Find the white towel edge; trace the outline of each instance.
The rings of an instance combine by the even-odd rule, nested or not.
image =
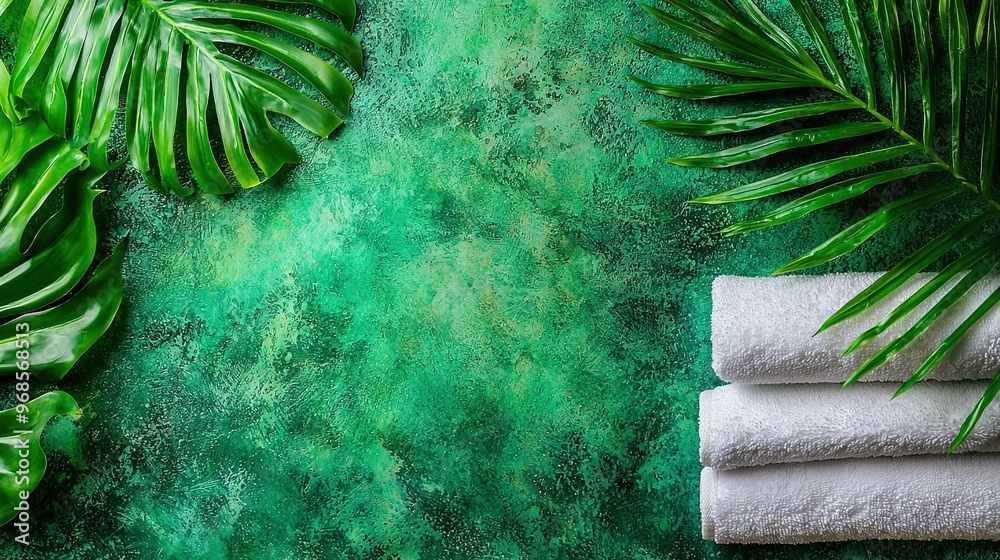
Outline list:
[[[712,402],[714,393],[714,389],[701,392],[699,399],[699,457],[700,461],[703,466],[715,466],[710,455],[711,448],[710,443],[712,431]]]
[[[711,292],[711,297],[710,324],[711,360],[712,371],[721,379],[725,380],[718,372],[723,370],[720,358],[715,350],[718,344],[716,324],[716,317],[718,306],[716,303],[718,300],[718,291],[721,290],[721,282],[728,276],[722,276],[718,276],[712,281]]]
[[[716,479],[716,473],[714,469],[706,467],[701,472],[700,496],[702,535],[703,539],[708,540],[715,540],[715,524],[713,506],[715,501]]]

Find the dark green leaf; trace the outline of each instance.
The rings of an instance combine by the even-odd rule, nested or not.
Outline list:
[[[18,167],[18,173],[6,195],[0,208],[0,274],[22,265],[23,257],[20,252],[23,236],[30,222],[38,213],[49,196],[65,179],[85,164],[84,156],[61,141],[52,139],[24,155]]]
[[[796,63],[785,60],[775,59],[769,49],[748,42],[744,37],[730,33],[721,33],[716,30],[697,25],[652,6],[644,5],[642,7],[658,22],[738,58],[775,70],[779,70],[784,74],[791,74],[799,78],[803,78],[807,76]]]
[[[947,37],[950,24],[949,21],[950,18],[949,13],[950,9],[949,4],[950,4],[949,0],[933,0],[937,2],[939,26],[940,32],[943,36]]]
[[[215,158],[212,148],[207,116],[212,80],[211,74],[201,65],[202,57],[194,51],[188,51],[188,68],[186,100],[186,124],[188,157],[197,182],[206,193],[219,194],[232,192],[229,182]]]
[[[763,61],[767,62],[766,66],[777,68],[783,68],[794,74],[801,75],[802,65],[778,44],[770,40],[760,40],[768,36],[754,26],[747,28],[741,26],[736,18],[728,17],[724,14],[688,0],[667,0],[668,4],[673,6],[689,17],[698,28],[703,29],[748,53],[752,53]],[[796,73],[796,67],[801,71]]]
[[[848,355],[867,344],[891,326],[921,305],[926,300],[949,282],[958,274],[965,271],[995,250],[1000,247],[1000,236],[984,243],[954,261],[917,290],[914,294],[907,298],[877,324],[863,333],[845,350],[844,355]]]
[[[11,77],[8,69],[4,63],[0,59],[0,91],[9,92]],[[11,119],[14,119],[16,113],[11,103],[9,94],[0,96],[0,111],[6,116]],[[0,8],[0,12],[2,12],[4,8]]]
[[[867,103],[873,109],[876,105],[876,96],[874,72],[874,66],[872,61],[870,44],[862,25],[862,20],[857,8],[855,0],[839,0],[846,30],[859,66],[865,88]]]
[[[846,303],[825,322],[817,332],[821,332],[866,310],[894,292],[916,274],[934,262],[957,244],[977,231],[990,220],[1000,214],[996,211],[990,211],[975,217],[948,230],[909,256],[883,275],[870,286]]]
[[[980,7],[977,18],[975,33],[975,42],[977,47],[981,46],[985,33],[991,0],[981,0]]]
[[[967,333],[977,323],[1000,302],[1000,288],[998,288],[985,300],[948,336],[922,364],[918,369],[900,388],[895,394],[894,398],[900,395],[911,388],[925,377],[940,361]]]
[[[923,142],[925,146],[933,148],[935,120],[934,105],[936,100],[934,92],[934,66],[935,60],[929,7],[926,0],[908,0],[908,5],[913,25],[920,72],[923,114],[924,115]]]
[[[965,108],[964,101],[967,89],[969,67],[969,41],[968,28],[969,24],[963,1],[959,0],[941,0],[948,5],[947,25],[948,29],[948,49],[950,68],[952,125],[952,167],[961,174],[962,164],[963,138],[963,126],[965,115]]]
[[[998,120],[1000,120],[1000,59],[998,59],[998,31],[997,27],[998,11],[997,2],[991,2],[986,35],[986,112],[984,116],[984,125],[981,174],[981,193],[986,198],[991,200],[996,171],[998,142]]]
[[[1000,253],[994,252],[984,257],[954,286],[939,300],[915,323],[908,330],[881,349],[864,362],[852,375],[845,384],[849,384],[857,381],[885,363],[905,348],[920,336],[932,324],[964,296],[983,278],[995,267],[1000,258]]]
[[[903,58],[902,43],[900,32],[898,15],[895,0],[875,0],[874,5],[877,19],[885,48],[885,55],[888,66],[891,92],[891,100],[894,124],[896,129],[902,130],[905,124],[906,92],[905,62]]]
[[[362,48],[358,40],[345,30],[323,21],[294,14],[247,4],[188,2],[180,3],[174,10],[171,15],[182,14],[185,19],[197,19],[227,21],[236,20],[257,23],[312,41],[338,55],[360,76],[364,75]],[[352,1],[343,3],[354,5]]]
[[[95,91],[91,95],[97,100],[92,110],[81,104],[79,112],[75,116],[73,144],[86,144],[88,157],[95,168],[102,169],[111,169],[119,163],[109,161],[108,148],[115,119],[118,113],[122,87],[134,54],[136,42],[140,36],[145,34],[150,20],[142,17],[143,12],[134,5],[130,5],[121,22],[122,27],[115,41],[104,78],[100,79],[101,70],[88,68],[82,71],[78,80],[81,91]]]
[[[759,41],[771,44],[773,52],[778,53],[781,58],[786,58],[789,52],[782,43],[773,38],[741,12],[728,0],[708,0],[709,4],[718,12],[718,16],[727,24],[726,26],[742,36],[753,36],[755,41]],[[809,68],[808,64],[802,68]]]
[[[0,375],[14,375],[18,370],[17,350],[24,348],[17,325],[24,324],[30,328],[31,374],[46,382],[58,381],[69,371],[78,360],[107,330],[119,309],[123,295],[122,278],[122,266],[125,245],[123,241],[116,248],[111,256],[99,265],[93,276],[81,290],[69,299],[52,308],[18,317],[0,326]]]
[[[47,78],[41,92],[41,103],[47,110],[43,112],[43,117],[53,131],[65,129],[68,105],[66,77],[71,76],[78,63],[82,48],[88,29],[88,22],[95,8],[95,0],[78,0],[70,4],[63,30],[58,36],[53,51],[54,55]],[[24,84],[18,84],[22,89]]]
[[[21,492],[31,493],[38,485],[46,470],[46,456],[39,443],[42,431],[49,420],[54,416],[70,415],[78,418],[83,413],[73,398],[65,392],[53,391],[17,407],[0,412],[0,524],[4,524],[12,520],[18,512],[15,508],[20,507],[23,511]],[[29,466],[22,470],[22,462],[26,458]]]
[[[720,73],[735,76],[778,81],[785,81],[797,79],[786,74],[769,70],[758,66],[734,62],[714,60],[688,56],[668,50],[639,39],[627,37],[629,41],[643,50],[660,58],[673,62]]]
[[[284,4],[307,4],[316,6],[324,9],[339,18],[348,31],[354,30],[357,14],[357,8],[354,0],[271,0],[271,1]]]
[[[815,103],[759,110],[734,116],[694,121],[660,120],[642,120],[643,124],[675,134],[705,136],[749,131],[793,119],[799,119],[826,114],[831,112],[858,109],[858,105],[854,101],[846,100]]]
[[[21,100],[30,79],[37,71],[49,47],[56,39],[59,26],[71,0],[31,0],[21,24],[21,30],[15,55],[16,64],[11,78],[11,94],[15,96],[15,110],[19,119],[27,116],[28,109]]]
[[[851,226],[811,251],[779,268],[774,274],[777,275],[806,269],[821,265],[839,257],[856,248],[891,222],[917,211],[928,208],[964,190],[966,188],[961,185],[926,189],[884,206]]]
[[[843,88],[849,90],[848,80],[842,65],[824,28],[807,0],[790,0],[792,6],[804,25],[811,39],[817,48],[834,81]]]
[[[348,113],[354,88],[339,67],[286,40],[293,35],[333,53],[360,76],[364,73],[361,45],[347,30],[327,22],[270,7],[199,0],[55,0],[31,0],[19,39],[17,60],[11,80],[12,108],[18,119],[26,117],[28,107],[37,107],[50,127],[76,147],[85,147],[93,168],[106,172],[118,164],[109,160],[108,145],[120,111],[119,100],[125,99],[125,129],[129,158],[150,185],[162,191],[185,195],[193,190],[181,184],[177,170],[185,154],[196,179],[205,183],[206,190],[219,193],[232,191],[217,159],[223,152],[233,176],[244,187],[255,186],[298,158],[293,147],[270,123],[270,113],[285,114],[318,136],[329,136]],[[271,75],[255,70],[223,53],[233,46],[267,55],[298,75],[321,95],[328,107]],[[286,4],[314,5],[338,17],[348,29],[354,25],[356,10],[353,0],[286,0]],[[209,105],[214,99],[222,147],[215,147],[208,131]],[[38,93],[26,86],[36,73],[46,78]],[[186,111],[184,127],[177,125]],[[183,135],[181,149],[175,143]]]
[[[815,211],[844,201],[862,194],[878,185],[927,172],[941,171],[945,168],[938,164],[924,164],[921,165],[888,170],[845,180],[815,191],[760,217],[735,224],[722,230],[723,235],[730,236],[784,224],[795,220]]]
[[[745,185],[720,193],[694,199],[691,203],[706,204],[721,204],[754,200],[812,185],[848,171],[880,163],[913,152],[919,148],[908,144],[864,153],[850,155],[806,165],[764,180]]]
[[[37,116],[32,116],[20,125],[14,125],[11,120],[0,114],[0,145],[4,146],[4,150],[0,150],[0,181],[4,181],[30,152],[52,138],[53,134]],[[1,219],[8,219],[16,209],[17,205],[8,203],[0,213]],[[82,165],[83,158],[81,157],[76,165]],[[0,83],[0,94],[4,91]]]
[[[834,125],[794,131],[781,134],[756,142],[702,155],[668,159],[668,163],[684,166],[719,168],[742,164],[791,149],[818,145],[824,143],[858,137],[888,129],[891,126],[885,123],[871,123]]]
[[[152,139],[164,191],[184,196],[191,194],[194,189],[182,187],[177,172],[174,146],[179,110],[180,83],[184,52],[184,41],[179,30],[160,27],[161,45],[157,59],[156,83],[151,87],[156,102],[151,105],[150,114],[153,122],[152,131]],[[150,186],[156,187],[156,182],[150,182]]]
[[[91,141],[91,131],[90,126],[93,121],[97,107],[99,88],[102,82],[100,78],[103,68],[95,64],[82,64],[79,70],[75,95],[71,96],[69,105],[73,120],[71,144],[83,146]],[[110,50],[115,44],[107,39],[113,36],[114,28],[122,18],[125,8],[125,0],[108,0],[96,6],[87,31],[81,54],[82,60],[104,60]],[[107,70],[107,79],[125,73],[120,59],[115,59]],[[64,89],[71,86],[67,82],[73,75],[63,75],[61,79]],[[101,168],[108,168],[107,164]]]
[[[982,397],[967,417],[960,429],[958,434],[949,449],[948,453],[950,454],[954,452],[972,431],[978,423],[986,409],[992,403],[1000,389],[1000,373],[998,373],[987,388]]]
[[[22,255],[19,250],[12,253],[21,255],[16,266],[0,274],[0,318],[33,310],[54,302],[69,292],[81,279],[93,260],[96,247],[96,228],[93,216],[93,202],[99,192],[91,189],[88,180],[82,177],[75,177],[66,184],[66,195],[63,209],[48,220],[31,245]]]
[[[739,4],[743,7],[751,21],[756,25],[776,43],[783,46],[790,57],[795,57],[796,65],[805,71],[806,75],[821,76],[822,72],[815,62],[802,47],[763,13],[752,0],[739,0]]]
[[[786,81],[780,82],[758,81],[747,81],[730,84],[703,84],[683,86],[675,86],[653,83],[634,76],[629,77],[641,86],[655,93],[670,97],[696,100],[735,96],[762,92],[796,88],[810,87],[812,83],[805,81]]]

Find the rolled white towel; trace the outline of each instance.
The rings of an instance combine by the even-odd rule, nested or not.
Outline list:
[[[1000,486],[993,483],[1000,468],[1000,454],[976,453],[956,456],[920,456],[897,458],[847,459],[763,466],[726,471],[704,468],[701,480],[702,536],[720,543],[801,543],[829,541],[880,539],[944,540],[1000,540]]]
[[[732,382],[754,384],[843,382],[872,354],[913,324],[932,303],[927,302],[863,348],[842,359],[842,353],[857,336],[872,326],[931,278],[931,274],[921,274],[888,298],[856,317],[813,336],[823,323],[844,304],[880,277],[871,272],[817,276],[791,276],[767,278],[720,276],[713,283],[712,337],[714,370],[721,379]],[[928,379],[954,380],[992,378],[1000,369],[1000,313],[990,313],[966,334],[963,340],[931,371]],[[936,346],[1000,284],[1000,279],[991,276],[978,285],[909,347],[864,379],[868,381],[904,381],[915,371]]]
[[[945,382],[927,381],[915,386],[895,400],[889,401],[900,385],[893,383],[855,384],[844,388],[836,384],[764,385],[725,385],[702,393],[700,399],[700,457],[703,465],[720,469],[843,458],[940,454],[946,452],[967,415],[985,391],[988,381]],[[988,407],[976,428],[966,439],[958,451],[1000,451],[1000,402]]]

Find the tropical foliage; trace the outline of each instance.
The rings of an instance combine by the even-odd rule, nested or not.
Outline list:
[[[187,162],[198,186],[210,193],[231,193],[230,176],[243,187],[255,186],[298,158],[293,147],[272,125],[268,112],[287,116],[318,136],[328,137],[346,118],[354,89],[346,75],[335,65],[292,42],[297,38],[331,52],[357,75],[363,74],[361,44],[348,32],[356,22],[355,0],[282,0],[282,4],[314,9],[334,16],[343,26],[293,12],[246,3],[222,3],[199,0],[32,0],[25,13],[10,78],[10,99],[2,105],[12,118],[21,119],[36,108],[50,128],[78,148],[85,147],[91,166],[102,172],[114,167],[108,150],[116,120],[123,112],[128,155],[149,185],[160,190],[185,195],[193,190],[178,177],[178,163]],[[267,55],[298,75],[302,85],[298,90],[270,72],[260,71],[233,55],[241,49]],[[301,90],[307,86],[318,92],[329,108]],[[14,0],[0,0],[1,15]]]
[[[19,370],[18,363],[29,362],[33,376],[46,381],[57,381],[105,331],[118,310],[122,296],[121,268],[124,246],[120,245],[109,259],[100,265],[88,283],[69,299],[64,299],[81,281],[93,262],[97,247],[97,233],[93,213],[93,201],[102,192],[92,188],[102,175],[87,167],[87,156],[55,136],[36,114],[29,115],[18,125],[0,113],[0,141],[8,148],[0,157],[0,183],[16,172],[0,208],[0,317],[9,319],[0,326],[0,374],[15,375]],[[21,324],[29,325],[28,349],[20,342],[25,331],[16,327]],[[18,359],[19,351],[28,350],[30,360]],[[61,195],[62,205],[45,204]],[[0,96],[7,89],[0,85]]]
[[[69,297],[93,263],[97,249],[97,233],[92,204],[101,191],[92,188],[103,175],[87,168],[87,156],[54,134],[37,114],[29,114],[18,124],[0,112],[0,143],[7,148],[0,156],[0,182],[8,185],[0,210],[0,375],[12,377],[20,405],[0,413],[0,459],[4,473],[0,478],[0,524],[13,519],[22,494],[36,488],[45,470],[45,457],[39,445],[40,432],[52,415],[79,414],[79,407],[69,394],[55,391],[27,403],[32,380],[59,381],[99,337],[104,334],[119,309],[123,294],[122,281],[123,242],[82,287]],[[27,469],[19,469],[19,449],[27,444],[30,460]],[[0,98],[6,98],[8,84],[0,81]],[[0,74],[6,75],[5,68],[0,62]],[[18,470],[28,473],[19,477]]]
[[[92,208],[99,184],[127,158],[151,186],[164,192],[189,195],[197,184],[208,193],[232,193],[232,182],[247,188],[261,183],[298,158],[293,147],[273,126],[269,113],[283,114],[318,136],[329,136],[346,118],[354,88],[343,72],[362,73],[362,48],[349,32],[357,18],[354,0],[279,0],[289,11],[249,3],[233,4],[185,0],[0,0],[0,15],[23,18],[12,70],[0,61],[0,184],[8,185],[0,210],[0,373],[23,383],[29,370],[32,378],[46,382],[59,381],[108,329],[122,302],[123,241],[79,288],[93,263],[99,242]],[[11,520],[19,491],[34,489],[45,468],[37,437],[51,415],[80,413],[71,396],[57,391],[0,414],[0,437],[11,445],[0,446],[0,462],[7,466],[0,477],[0,523]],[[30,488],[13,482],[17,455],[13,448],[15,429],[27,430],[33,457]],[[267,55],[299,76],[298,88],[278,77],[279,72],[258,70],[245,61],[248,55],[241,48]],[[344,63],[344,70],[294,43],[299,39],[331,52]],[[126,152],[118,157],[111,146],[123,126]],[[306,11],[334,18],[307,17]]]
[[[795,198],[769,213],[725,228],[724,234],[734,235],[784,224],[896,181],[919,178],[913,191],[886,203],[810,251],[778,268],[776,275],[823,265],[853,250],[892,223],[910,217],[916,212],[949,204],[959,193],[972,193],[981,199],[981,211],[946,231],[909,256],[838,310],[821,330],[858,315],[940,261],[947,261],[931,280],[860,337],[844,353],[855,352],[925,302],[933,302],[909,329],[876,352],[846,382],[858,381],[910,345],[1000,263],[1000,237],[989,237],[988,226],[1000,213],[995,193],[1000,96],[997,42],[1000,1],[981,0],[971,19],[963,0],[905,0],[900,7],[894,0],[873,0],[874,26],[868,26],[856,0],[837,0],[849,47],[840,53],[808,0],[788,0],[809,42],[799,43],[750,0],[668,0],[668,8],[644,7],[656,21],[712,49],[712,56],[690,56],[637,38],[628,39],[644,51],[666,60],[730,77],[711,84],[669,85],[632,78],[646,89],[665,96],[688,100],[706,100],[767,92],[778,102],[737,115],[696,120],[649,120],[648,125],[674,134],[702,136],[738,134],[792,122],[791,130],[710,153],[667,160],[675,165],[714,168],[737,166],[794,149],[819,156],[816,161],[719,193],[696,198],[694,204],[727,204],[795,193]],[[999,290],[995,291],[941,343],[896,394],[902,393],[924,378],[976,323],[1000,303]],[[1000,372],[967,419],[951,447],[952,452],[965,439],[1000,388]],[[971,94],[970,67],[985,66],[985,95]],[[920,105],[920,132],[908,130],[907,106]],[[857,146],[849,155],[823,157],[832,142]],[[938,110],[938,83],[947,83],[948,111]],[[866,150],[864,140],[879,135],[886,144]],[[985,117],[980,125],[968,117],[973,103]],[[911,77],[906,53],[916,52],[917,71]],[[919,85],[919,98],[909,99],[911,79]],[[876,66],[879,52],[885,66]]]
[[[0,524],[4,524],[24,513],[26,508],[22,505],[22,491],[30,494],[39,484],[46,469],[46,457],[40,445],[41,433],[48,421],[54,416],[80,416],[83,412],[71,395],[61,391],[53,391],[17,407],[0,412],[0,466],[3,470],[3,489],[0,493]],[[18,529],[18,536],[27,540],[28,531]],[[28,466],[24,467],[25,456],[21,454],[25,448],[28,454]]]

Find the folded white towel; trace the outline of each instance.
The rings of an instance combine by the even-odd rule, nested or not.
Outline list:
[[[725,471],[707,468],[702,471],[701,498],[703,537],[721,543],[801,543],[827,541],[882,539],[945,540],[1000,540],[1000,485],[994,484],[1000,468],[1000,454],[973,453],[956,456],[919,456],[899,458],[848,459],[754,467]]]
[[[899,386],[893,383],[875,383],[857,384],[844,388],[834,384],[783,385],[726,385],[702,393],[700,399],[700,456],[703,465],[720,469],[854,457],[901,456],[924,454],[942,454],[947,451],[965,418],[989,385],[983,381],[944,382],[928,381],[917,385],[895,400],[889,401]],[[995,403],[986,410],[975,431],[968,436],[958,451],[1000,451],[1000,404]]]
[[[794,276],[767,278],[718,277],[713,284],[712,340],[713,348],[713,369],[725,381],[752,384],[842,382],[868,357],[915,322],[932,303],[927,302],[867,346],[843,359],[841,354],[857,336],[872,326],[933,276],[929,274],[919,275],[895,294],[858,316],[817,335],[812,336],[826,320],[845,303],[876,280],[879,274],[855,273],[818,276]],[[934,369],[927,378],[947,380],[992,378],[1000,368],[1000,313],[989,313]],[[982,282],[913,344],[865,379],[869,381],[905,381],[939,343],[1000,283],[1000,279],[991,277]]]

